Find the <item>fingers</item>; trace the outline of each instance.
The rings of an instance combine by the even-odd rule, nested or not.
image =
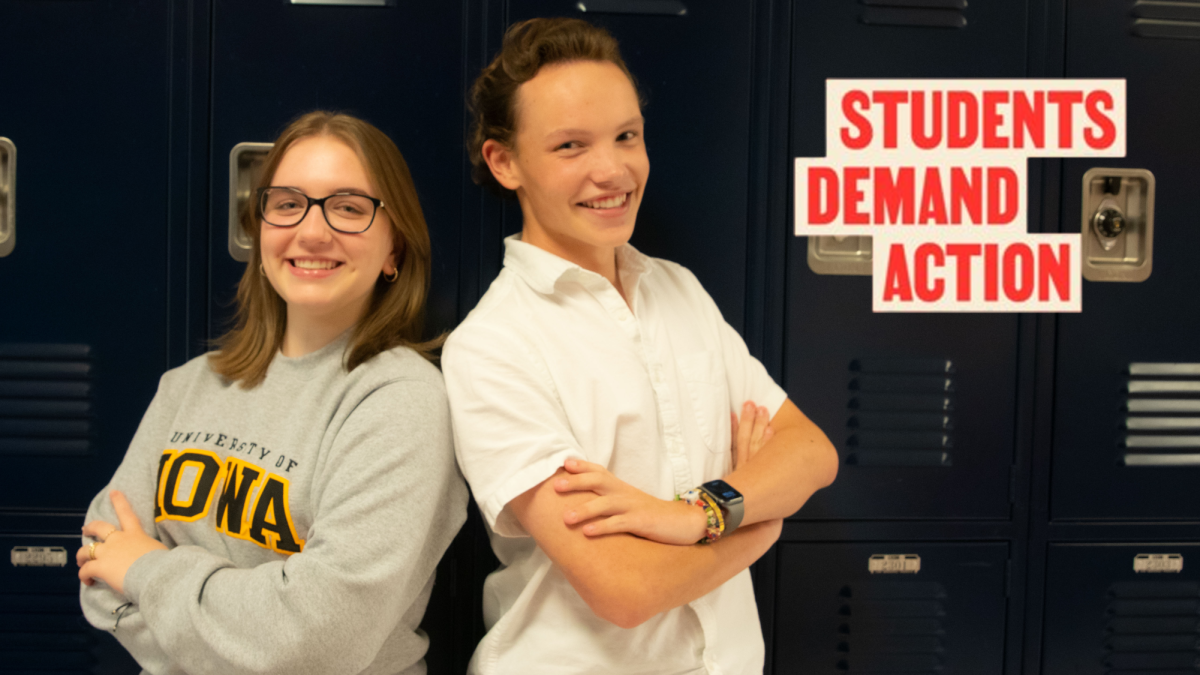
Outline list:
[[[554,490],[561,494],[570,492],[589,491],[601,494],[606,492],[608,478],[607,474],[591,473],[586,473],[577,475],[562,475],[554,481]]]
[[[766,408],[762,406],[757,406],[751,433],[751,441],[752,447],[756,446],[761,446],[765,441],[763,436],[766,430],[770,428],[770,417]]]
[[[619,514],[587,524],[581,529],[587,537],[594,537],[604,535],[631,532],[636,528],[626,521],[629,519],[623,514]]]
[[[131,505],[123,493],[118,490],[114,490],[110,492],[110,498],[117,515],[121,530],[128,532],[144,533],[140,521]]]
[[[580,523],[595,518],[603,516],[612,516],[624,511],[619,505],[617,499],[610,497],[597,497],[567,511],[564,515],[564,522],[569,525]]]
[[[96,563],[94,561],[84,564],[80,569],[78,575],[79,579],[84,585],[91,586],[94,584],[94,573],[93,569]]]
[[[743,404],[737,437],[737,441],[739,448],[748,448],[754,428],[757,415],[757,408],[750,400]]]
[[[77,567],[82,567],[91,560],[91,553],[90,555],[91,544],[80,547],[76,554]]]
[[[111,534],[119,529],[105,521],[98,520],[87,523],[81,530],[82,534],[102,542],[108,538]]]
[[[588,472],[608,472],[604,466],[575,458],[569,458],[564,463],[564,469],[573,474],[578,474]]]
[[[750,440],[756,413],[752,402],[748,401],[743,404],[741,418],[734,417],[733,432],[734,443],[733,452],[733,466],[735,470],[744,464],[749,458],[751,453]]]

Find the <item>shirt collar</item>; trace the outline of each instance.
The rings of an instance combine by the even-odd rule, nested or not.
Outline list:
[[[553,294],[558,280],[575,276],[600,276],[556,255],[521,240],[520,233],[505,237],[505,250],[504,267],[516,273],[534,290],[545,295]],[[640,278],[651,271],[646,257],[628,243],[617,249],[618,272],[627,291],[634,289]]]

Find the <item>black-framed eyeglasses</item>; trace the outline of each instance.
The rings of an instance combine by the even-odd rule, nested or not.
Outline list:
[[[303,220],[313,205],[318,205],[330,227],[338,232],[353,234],[365,232],[372,224],[378,209],[385,206],[381,200],[364,195],[352,193],[337,193],[318,199],[310,197],[298,189],[289,187],[266,187],[257,189],[259,211],[264,222],[277,227],[293,227]]]

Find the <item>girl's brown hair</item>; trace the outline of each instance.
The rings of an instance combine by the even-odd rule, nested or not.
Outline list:
[[[516,93],[521,85],[534,78],[540,69],[547,65],[572,61],[607,61],[617,66],[628,76],[636,91],[637,83],[621,56],[618,43],[608,31],[579,19],[559,18],[536,18],[513,24],[506,32],[499,53],[476,79],[469,94],[468,105],[473,118],[468,142],[468,150],[473,169],[472,176],[477,184],[485,185],[504,194],[511,193],[496,181],[482,155],[484,141],[493,139],[510,148],[517,129]]]
[[[315,110],[296,119],[281,133],[267,157],[257,188],[269,186],[284,154],[300,139],[316,136],[330,136],[344,142],[358,154],[383,204],[392,227],[399,277],[394,283],[378,278],[367,311],[352,330],[345,363],[349,371],[383,351],[396,346],[408,346],[430,360],[444,338],[421,342],[425,305],[431,278],[431,250],[428,230],[407,164],[394,142],[372,124],[352,116]],[[209,356],[212,370],[249,390],[261,383],[273,358],[282,345],[286,324],[286,305],[261,271],[260,226],[257,202],[251,198],[242,213],[241,226],[252,242],[251,258],[238,285],[235,324],[231,330],[216,341],[219,350]]]

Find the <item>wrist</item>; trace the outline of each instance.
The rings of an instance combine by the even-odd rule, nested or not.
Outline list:
[[[705,538],[707,529],[707,516],[703,507],[680,500],[676,502],[677,508],[684,509],[687,526],[685,537],[690,544],[701,540]]]

